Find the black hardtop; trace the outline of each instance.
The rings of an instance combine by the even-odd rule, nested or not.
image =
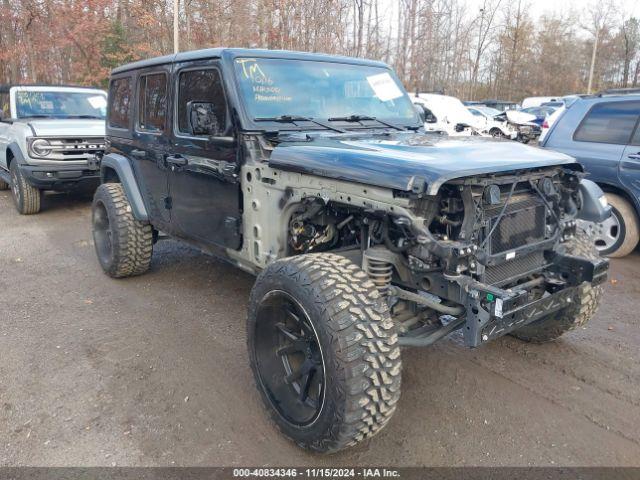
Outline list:
[[[68,88],[75,88],[91,90],[103,90],[98,87],[87,86],[68,84],[0,84],[0,93],[9,93],[11,88],[20,87],[45,87]]]
[[[211,48],[177,53],[138,61],[120,66],[112,70],[111,74],[113,75],[129,71],[167,64],[216,58],[227,58],[232,59],[238,57],[275,58],[295,60],[302,60],[319,61],[383,67],[390,68],[384,62],[344,56],[283,50],[254,49],[236,48]]]

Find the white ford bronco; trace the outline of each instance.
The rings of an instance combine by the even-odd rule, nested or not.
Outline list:
[[[43,190],[65,191],[84,188],[94,188],[100,183],[97,156],[104,151],[107,97],[104,91],[92,88],[60,86],[15,85],[11,86],[0,86],[0,191],[11,187],[16,207],[21,214],[34,214],[40,211]]]

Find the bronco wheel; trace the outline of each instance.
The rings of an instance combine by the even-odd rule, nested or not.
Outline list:
[[[16,161],[13,161],[10,166],[12,195],[13,195],[14,203],[19,213],[24,215],[35,214],[39,212],[41,208],[41,202],[42,192],[37,188],[29,184],[20,171]]]
[[[602,293],[602,286],[593,286],[585,281],[578,289],[577,300],[573,305],[518,329],[511,334],[524,341],[536,343],[542,343],[556,339],[565,333],[587,323],[595,314],[599,304]],[[564,253],[590,259],[594,259],[600,257],[591,240],[586,234],[581,234],[564,246]]]
[[[147,271],[151,261],[153,246],[153,238],[152,227],[148,223],[137,221],[133,216],[122,185],[117,183],[107,183],[99,186],[95,193],[92,208],[93,235],[97,256],[104,271],[111,277],[118,278],[138,275]]]
[[[395,410],[400,393],[401,372],[400,349],[386,303],[366,274],[349,260],[334,254],[307,254],[277,261],[268,266],[257,279],[251,294],[247,327],[250,363],[262,398],[272,418],[285,435],[304,448],[324,452],[333,452],[354,444],[373,435],[386,425]]]

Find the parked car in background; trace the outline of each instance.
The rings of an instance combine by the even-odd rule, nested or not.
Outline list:
[[[466,106],[469,112],[476,117],[476,121],[483,123],[483,130],[488,132],[492,137],[505,138],[515,140],[518,135],[518,129],[504,118],[501,118],[501,112],[495,109],[481,105],[474,105],[472,106]]]
[[[467,136],[480,134],[485,124],[485,122],[474,117],[462,103],[459,99],[451,96],[429,93],[411,94],[411,100],[418,108],[423,110],[425,119],[424,128],[428,131],[440,131],[452,136]],[[488,130],[484,135],[489,136]]]
[[[98,164],[94,157],[105,150],[105,123],[107,96],[103,90],[80,87],[56,86],[13,85],[0,87],[0,190],[11,188],[17,210],[22,214],[32,214],[40,212],[42,192],[46,190],[65,191],[80,188],[95,188],[99,182]]]
[[[564,108],[546,120],[552,122],[540,143],[542,147],[566,153],[576,158],[590,174],[589,178],[596,182],[606,193],[606,198],[613,208],[613,215],[602,224],[591,224],[583,223],[582,227],[590,231],[601,254],[616,257],[627,255],[634,250],[640,237],[639,225],[640,199],[640,131],[638,124],[640,117],[640,95],[601,95],[576,97],[567,102]]]
[[[542,127],[544,120],[550,115],[556,111],[557,107],[551,106],[540,106],[536,107],[523,108],[519,111],[530,114],[536,117],[533,123],[535,123],[539,126]]]
[[[518,110],[506,110],[499,115],[496,119],[502,119],[515,127],[518,133],[516,139],[516,140],[524,143],[529,143],[530,141],[535,140],[539,137],[541,129],[534,121],[537,118],[531,114],[524,113]]]
[[[544,104],[547,104],[551,102],[557,102],[561,100],[561,97],[541,96],[536,97],[529,97],[524,99],[521,103],[521,108],[524,109],[532,107],[538,107]]]

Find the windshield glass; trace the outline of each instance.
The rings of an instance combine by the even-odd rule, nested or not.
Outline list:
[[[321,62],[278,59],[246,58],[237,58],[234,63],[241,94],[251,118],[272,118],[282,116],[297,116],[325,120],[353,115],[362,115],[382,119],[402,125],[412,125],[419,124],[419,119],[401,84],[393,77],[388,69],[379,67]]]
[[[488,115],[493,117],[503,112],[500,112],[499,110],[488,107],[484,107],[480,106],[481,107],[475,107],[479,110]]]
[[[16,113],[18,118],[30,117],[73,118],[90,118],[105,119],[107,103],[105,94],[93,92],[33,91],[18,91],[15,96],[16,102]]]

